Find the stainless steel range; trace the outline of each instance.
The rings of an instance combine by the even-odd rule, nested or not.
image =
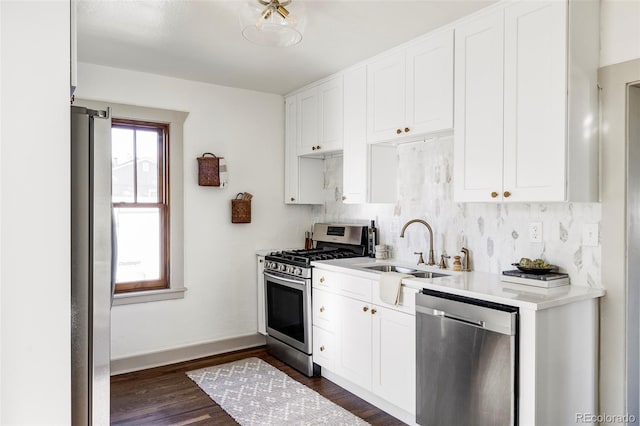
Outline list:
[[[341,225],[315,224],[314,229],[314,240],[317,246],[313,249],[276,252],[266,256],[264,273],[267,346],[270,353],[308,376],[319,374],[320,368],[312,362],[312,314],[311,309],[312,287],[312,261],[367,256],[367,246],[368,228],[363,225]]]

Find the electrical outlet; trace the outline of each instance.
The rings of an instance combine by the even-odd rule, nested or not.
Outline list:
[[[529,223],[529,241],[535,243],[541,243],[542,241],[542,223],[540,222]]]
[[[583,228],[582,235],[582,246],[597,246],[599,242],[599,228],[598,224],[585,224]]]

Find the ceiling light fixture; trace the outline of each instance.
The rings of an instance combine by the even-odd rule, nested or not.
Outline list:
[[[296,45],[302,40],[304,29],[306,25],[306,17],[304,11],[304,6],[300,0],[294,5],[291,0],[251,0],[243,7],[240,14],[240,23],[242,30],[242,35],[248,40],[257,44],[269,46],[286,47]]]

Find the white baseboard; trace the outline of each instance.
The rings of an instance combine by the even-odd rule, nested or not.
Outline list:
[[[111,360],[111,375],[116,375],[191,360],[233,351],[265,345],[265,336],[256,333],[251,334],[175,348],[166,350],[120,358]]]

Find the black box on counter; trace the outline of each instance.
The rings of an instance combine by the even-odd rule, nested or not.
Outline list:
[[[535,274],[527,273],[517,270],[502,271],[501,281],[520,284],[528,285],[545,288],[552,288],[571,284],[570,283],[569,275],[565,273],[557,273]]]

